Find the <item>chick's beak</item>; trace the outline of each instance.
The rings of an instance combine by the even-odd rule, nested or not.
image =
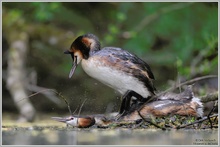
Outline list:
[[[74,73],[77,66],[77,58],[78,57],[74,56],[74,53],[69,51],[70,50],[66,50],[65,52],[64,50],[64,54],[70,54],[72,58],[73,61],[71,70],[69,74],[69,78],[71,78]]]

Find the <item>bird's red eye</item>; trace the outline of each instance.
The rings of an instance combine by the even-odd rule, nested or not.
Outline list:
[[[72,117],[67,118],[70,120],[73,120],[75,118],[71,116]]]

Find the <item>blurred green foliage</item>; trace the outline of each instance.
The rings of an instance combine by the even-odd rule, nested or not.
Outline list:
[[[45,87],[53,87],[61,91],[64,89],[69,89],[69,96],[76,95],[88,88],[87,94],[94,95],[94,97],[107,97],[99,103],[109,103],[109,99],[113,99],[112,91],[106,87],[107,91],[103,91],[104,95],[99,95],[102,90],[102,86],[94,86],[94,81],[90,79],[82,71],[79,66],[73,78],[69,82],[68,75],[71,65],[71,57],[62,54],[64,50],[68,49],[74,39],[78,36],[88,32],[93,33],[98,36],[103,46],[117,46],[136,54],[150,65],[156,78],[156,87],[162,87],[167,84],[168,80],[176,80],[178,75],[186,79],[190,79],[200,75],[213,74],[217,74],[218,58],[218,3],[196,2],[192,3],[186,2],[181,3],[171,2],[73,2],[2,2],[2,17],[3,36],[7,41],[9,45],[13,38],[13,33],[20,33],[24,31],[29,34],[29,49],[27,66],[33,68],[37,71],[39,84]],[[85,97],[82,93],[80,97]],[[76,89],[80,87],[82,90]]]

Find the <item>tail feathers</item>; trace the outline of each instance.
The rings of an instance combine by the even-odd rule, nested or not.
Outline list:
[[[203,104],[199,98],[195,97],[193,97],[193,100],[192,98],[191,103],[195,105],[195,108],[193,109],[195,109],[197,113],[197,117],[203,117],[204,112],[203,111]]]

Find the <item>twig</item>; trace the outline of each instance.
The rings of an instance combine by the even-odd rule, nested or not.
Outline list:
[[[207,116],[211,126],[211,130],[213,127],[212,122],[210,116],[215,109],[217,104],[217,102],[215,102],[212,109],[211,110]]]
[[[58,95],[59,96],[64,100],[67,105],[68,109],[70,113],[71,116],[72,114],[72,112],[70,106],[68,102],[64,97],[65,96],[60,95],[62,94],[55,91],[56,95],[57,93]]]
[[[140,113],[140,111],[137,111],[139,115],[144,121],[149,123],[154,126],[163,130],[165,130],[167,129],[163,127],[156,124],[151,121],[144,118]]]
[[[191,123],[179,126],[176,127],[176,129],[179,129],[184,128],[188,126],[196,124],[204,121],[208,119],[208,117],[205,117],[201,119]],[[210,118],[218,116],[218,114],[213,114],[215,115],[210,116]]]
[[[43,92],[50,90],[54,91],[56,90],[50,89],[44,89],[42,90],[41,90],[32,94],[25,98],[23,98],[18,101],[15,102],[19,102],[31,97]]]
[[[80,115],[82,108],[87,99],[87,97],[83,102],[81,106],[80,107],[78,114],[78,117]]]
[[[212,122],[210,117],[211,116],[207,115],[208,120],[209,120],[211,130],[213,127]]]
[[[58,96],[64,100],[67,105],[69,111],[72,116],[72,112],[70,106],[68,102],[64,97],[65,96],[62,96],[60,92],[59,94],[56,90],[52,89],[45,89],[41,90],[30,95],[29,96],[18,101],[15,102],[19,102],[26,99],[34,96],[40,93],[48,91],[51,91],[58,95]]]
[[[186,85],[194,83],[198,81],[210,78],[215,78],[219,76],[216,75],[208,75],[206,76],[198,77],[191,80],[189,80],[178,85],[170,88],[163,92],[161,93],[164,93],[175,90],[176,88],[181,87],[184,85]]]
[[[46,96],[48,98],[53,102],[56,104],[59,104],[61,102],[59,98],[52,92],[47,90],[46,91],[42,91],[43,90],[47,89],[49,88],[41,87],[36,85],[30,84],[26,84],[26,87],[29,91],[36,92],[40,91],[42,92],[40,93]]]
[[[143,121],[142,121],[133,127],[131,128],[134,129],[135,129],[139,127],[143,124]],[[143,119],[142,118],[142,120],[143,120]]]
[[[72,114],[72,115],[75,114],[80,106],[79,104],[77,107]]]

